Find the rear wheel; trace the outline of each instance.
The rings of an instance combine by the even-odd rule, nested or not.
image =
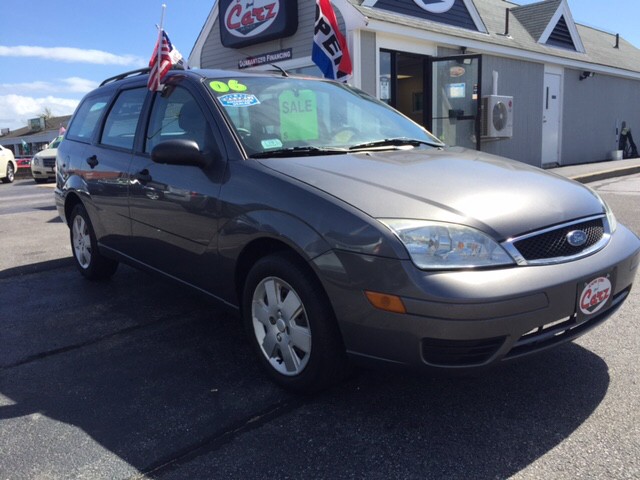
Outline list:
[[[282,387],[301,392],[317,391],[343,378],[347,369],[346,356],[333,312],[320,283],[313,276],[298,260],[289,255],[279,254],[266,257],[258,261],[251,270],[246,280],[243,298],[243,315],[247,332],[261,362],[272,379]]]
[[[14,181],[15,177],[15,170],[13,165],[10,161],[7,163],[6,172],[6,176],[2,179],[3,183],[11,183]]]
[[[103,256],[98,249],[96,237],[88,214],[84,206],[80,204],[75,206],[72,211],[70,225],[70,237],[71,245],[76,265],[82,275],[91,280],[101,280],[109,278],[114,274],[118,266],[118,262]]]

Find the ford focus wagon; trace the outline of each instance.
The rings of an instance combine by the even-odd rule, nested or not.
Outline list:
[[[577,337],[609,318],[628,296],[640,259],[640,240],[617,221],[605,202],[588,187],[521,163],[478,152],[446,147],[426,130],[373,97],[351,87],[329,81],[276,74],[258,74],[203,70],[170,72],[161,92],[149,92],[145,71],[131,72],[108,80],[82,100],[58,149],[56,198],[59,214],[69,227],[72,249],[79,272],[90,280],[107,279],[121,261],[179,282],[216,298],[240,314],[258,358],[272,378],[282,386],[299,391],[317,390],[342,377],[351,359],[445,371],[472,371],[532,354]]]

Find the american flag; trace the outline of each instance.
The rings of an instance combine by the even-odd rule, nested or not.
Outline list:
[[[162,34],[155,46],[152,56],[149,62],[150,72],[148,82],[148,88],[151,90],[159,90],[164,78],[173,65],[179,64],[183,64],[182,56],[177,49],[173,47],[166,32],[162,30]],[[160,47],[160,55],[157,53]],[[158,57],[161,60],[158,62]]]

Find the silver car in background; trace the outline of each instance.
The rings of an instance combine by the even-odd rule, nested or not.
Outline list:
[[[63,135],[60,135],[51,142],[47,148],[35,154],[31,161],[30,167],[32,175],[36,183],[43,183],[49,180],[55,180],[55,162],[58,146],[63,139]]]

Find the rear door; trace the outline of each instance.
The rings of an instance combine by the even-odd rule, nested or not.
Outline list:
[[[109,107],[97,137],[97,145],[86,152],[84,176],[95,208],[95,214],[106,233],[99,239],[102,244],[126,253],[131,230],[127,196],[129,184],[128,172],[132,157],[135,137],[141,113],[148,91],[146,86],[120,90]]]

